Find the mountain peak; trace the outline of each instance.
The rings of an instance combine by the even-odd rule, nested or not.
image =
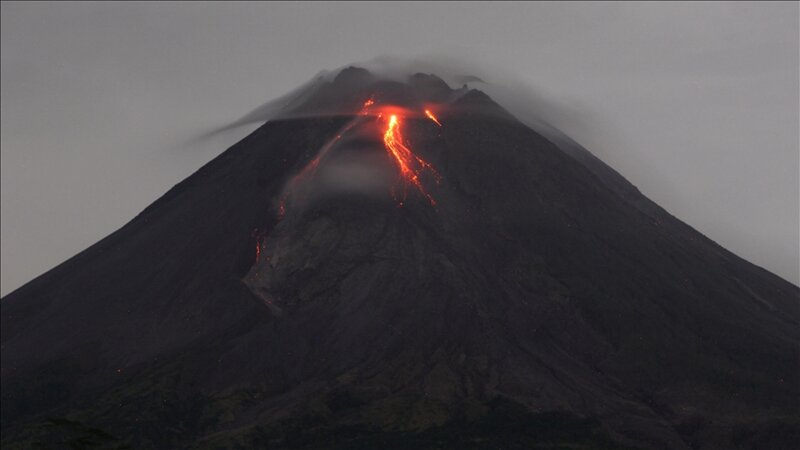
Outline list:
[[[120,230],[2,300],[2,444],[23,448],[60,435],[44,417],[54,417],[70,430],[99,430],[135,448],[231,447],[321,448],[482,446],[585,448],[733,448],[743,441],[762,448],[789,448],[796,443],[793,419],[800,390],[796,360],[800,331],[800,289],[724,250],[650,201],[600,161],[563,147],[569,139],[549,139],[514,118],[481,90],[451,88],[435,75],[414,74],[404,82],[382,78],[354,66],[306,85],[270,113],[263,125],[175,187]]]

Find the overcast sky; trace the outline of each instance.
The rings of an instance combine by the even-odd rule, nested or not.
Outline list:
[[[797,284],[800,202],[798,139],[798,3],[562,3],[371,3],[144,3],[2,3],[1,162],[1,294],[6,294],[117,229],[164,192],[249,131],[252,127],[197,142],[194,137],[234,120],[264,102],[287,92],[320,71],[383,55],[455,59],[482,68],[488,82],[513,78],[561,107],[555,124],[612,166],[663,207],[725,247]]]

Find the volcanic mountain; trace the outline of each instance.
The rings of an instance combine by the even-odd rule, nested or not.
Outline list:
[[[465,87],[454,89],[434,75],[416,74],[398,82],[352,67],[314,81],[283,101],[278,114],[165,194],[118,231],[2,299],[2,448],[350,448],[492,448],[789,449],[800,443],[800,288],[728,252],[651,202],[622,177],[563,134],[522,124],[483,92]]]

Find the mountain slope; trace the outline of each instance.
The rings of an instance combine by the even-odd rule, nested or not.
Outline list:
[[[604,164],[522,125],[480,91],[452,90],[433,76],[416,75],[406,83],[383,80],[359,69],[347,69],[292,105],[287,118],[270,121],[168,192],[123,228],[2,300],[2,422],[4,447],[61,440],[47,420],[55,417],[103,430],[135,448],[269,446],[277,448],[408,448],[471,447],[548,448],[789,448],[798,436],[800,289],[733,255],[659,208]],[[403,112],[403,142],[436,171],[419,169],[419,186],[400,176],[379,115],[358,112],[367,99]],[[418,113],[433,104],[441,126]]]

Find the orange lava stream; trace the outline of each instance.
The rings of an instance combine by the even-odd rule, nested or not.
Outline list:
[[[425,112],[426,116],[436,123],[437,125],[441,127],[442,125],[438,120],[433,114],[431,111],[426,109],[424,112]]]
[[[363,104],[356,117],[343,127],[336,136],[325,144],[315,157],[311,159],[303,169],[292,178],[287,191],[280,197],[277,207],[277,219],[282,220],[287,211],[287,201],[291,195],[304,195],[303,189],[299,189],[300,181],[314,176],[321,162],[339,139],[353,128],[365,121],[360,117],[374,117],[378,120],[386,123],[383,139],[387,151],[397,164],[402,178],[416,188],[422,195],[426,197],[431,205],[437,207],[437,202],[425,189],[420,179],[423,172],[427,171],[434,179],[437,184],[441,182],[441,176],[431,164],[417,155],[405,144],[401,130],[403,112],[416,116],[414,112],[398,107],[378,107],[374,99],[370,97]],[[430,110],[424,109],[425,116],[441,127],[442,125]],[[257,248],[256,258],[258,258],[261,249]],[[403,201],[399,200],[399,206],[403,206]],[[379,108],[376,112],[373,108]]]
[[[392,114],[388,120],[387,127],[384,133],[384,143],[386,148],[396,161],[400,170],[402,176],[411,183],[428,199],[432,206],[436,206],[436,201],[423,187],[419,178],[419,174],[425,169],[431,170],[438,182],[440,178],[438,174],[430,164],[415,154],[403,143],[403,139],[400,127],[400,122],[396,114]]]

